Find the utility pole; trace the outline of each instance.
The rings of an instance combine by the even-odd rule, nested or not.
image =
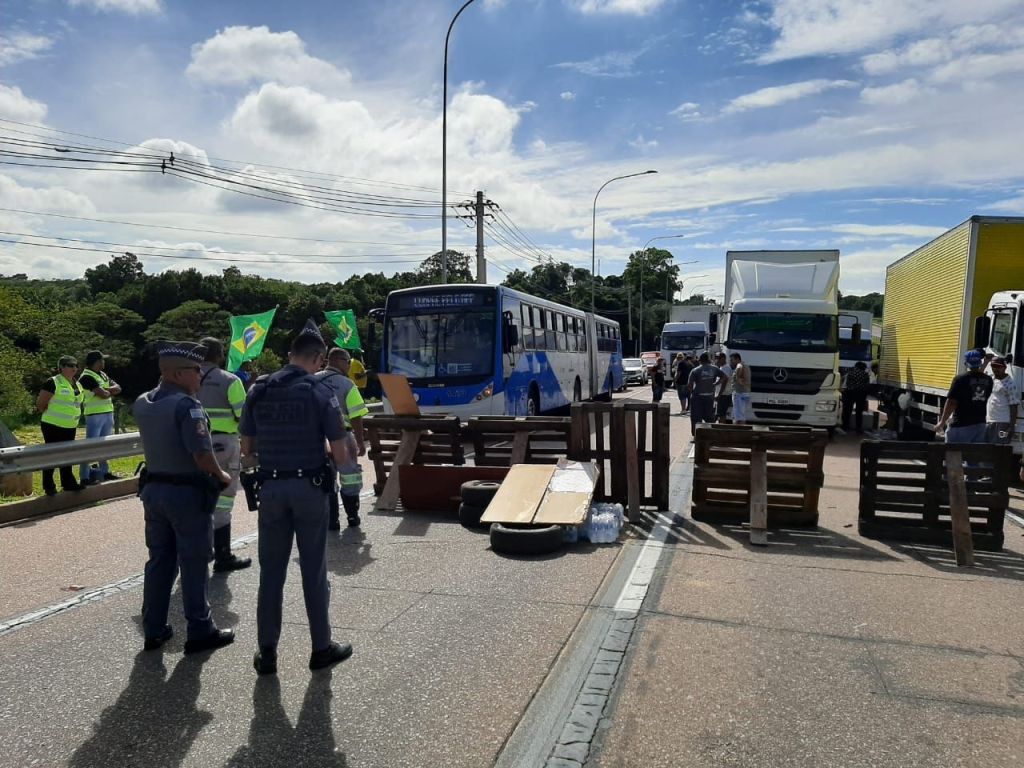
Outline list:
[[[476,228],[476,282],[479,284],[487,284],[487,268],[484,250],[484,214],[485,208],[483,195],[483,191],[477,191],[476,196],[475,208]]]
[[[627,293],[627,317],[629,332],[629,338],[633,340],[633,325],[632,320],[631,297],[631,292],[628,286],[625,286]]]

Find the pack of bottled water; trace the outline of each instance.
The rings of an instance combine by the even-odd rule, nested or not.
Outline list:
[[[618,540],[623,518],[623,509],[621,505],[601,503],[592,506],[588,515],[587,521],[584,527],[583,534],[590,542],[596,544],[613,543]]]

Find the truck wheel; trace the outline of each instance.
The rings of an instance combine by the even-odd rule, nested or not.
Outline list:
[[[461,487],[461,497],[463,504],[472,507],[486,508],[489,504],[500,487],[500,483],[480,480],[474,480],[463,483]]]
[[[560,551],[563,547],[563,536],[562,527],[558,525],[544,526],[518,526],[510,524],[493,523],[490,530],[490,540],[492,549],[503,554],[522,555],[540,555]]]

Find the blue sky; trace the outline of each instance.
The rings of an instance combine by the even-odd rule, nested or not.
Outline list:
[[[1024,155],[1018,148],[1024,122],[1024,5],[1008,0],[772,0],[757,2],[696,2],[692,0],[479,0],[462,14],[452,38],[449,82],[449,186],[454,202],[481,188],[540,248],[555,258],[589,267],[593,194],[607,178],[654,168],[659,174],[613,183],[599,197],[597,235],[602,271],[619,270],[627,254],[655,236],[687,235],[663,242],[695,277],[684,286],[719,295],[726,248],[840,248],[845,293],[882,290],[886,265],[972,214],[1024,215]],[[316,183],[371,194],[439,196],[418,187],[440,188],[441,53],[446,27],[459,2],[411,0],[204,3],[180,0],[7,0],[0,35],[0,121],[0,137],[16,129],[64,141],[53,129],[144,145],[147,151],[236,160],[274,183],[307,183],[299,169],[360,179],[317,178]],[[0,244],[0,272],[69,277],[107,258],[103,252],[56,250],[23,244],[57,238],[128,244],[138,251],[193,258],[144,258],[149,270],[191,265],[216,272],[228,263],[198,260],[226,251],[268,261],[240,269],[303,280],[336,279],[368,269],[407,269],[440,246],[439,222],[433,218],[383,219],[257,200],[162,176],[0,166],[0,209],[0,226],[22,245]],[[492,281],[504,270],[533,265],[520,246],[510,250],[488,237]],[[472,251],[474,234],[457,219],[449,223],[449,245]]]

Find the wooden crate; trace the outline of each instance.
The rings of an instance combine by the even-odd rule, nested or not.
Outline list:
[[[824,484],[823,461],[828,439],[827,431],[807,427],[786,426],[765,428],[754,425],[735,425],[705,424],[699,426],[695,434],[694,473],[691,516],[696,520],[717,523],[737,523],[750,521],[751,457],[755,444],[765,451],[767,463],[767,523],[768,527],[817,525],[820,490]]]
[[[433,416],[405,417],[376,415],[364,418],[364,425],[369,443],[368,456],[374,465],[375,474],[374,491],[378,496],[382,493],[400,444],[403,430],[415,430],[421,433],[412,464],[439,465],[464,465],[465,459],[462,438],[462,428],[457,416]]]
[[[860,460],[859,532],[864,537],[944,545],[951,544],[950,495],[946,461],[947,450],[959,451],[963,457],[967,506],[975,549],[1000,550],[1004,540],[1003,525],[1009,498],[1007,489],[1014,467],[1013,449],[1008,445],[873,441],[862,442]]]
[[[489,416],[470,418],[463,430],[464,442],[473,441],[473,463],[479,466],[491,466],[508,467],[515,463],[552,464],[567,456],[570,436],[570,419],[566,417],[520,417]]]
[[[569,458],[581,461],[594,461],[601,470],[593,500],[629,504],[629,474],[636,470],[640,504],[662,510],[669,509],[669,469],[671,461],[669,436],[670,422],[670,406],[666,403],[587,403],[572,404]]]

